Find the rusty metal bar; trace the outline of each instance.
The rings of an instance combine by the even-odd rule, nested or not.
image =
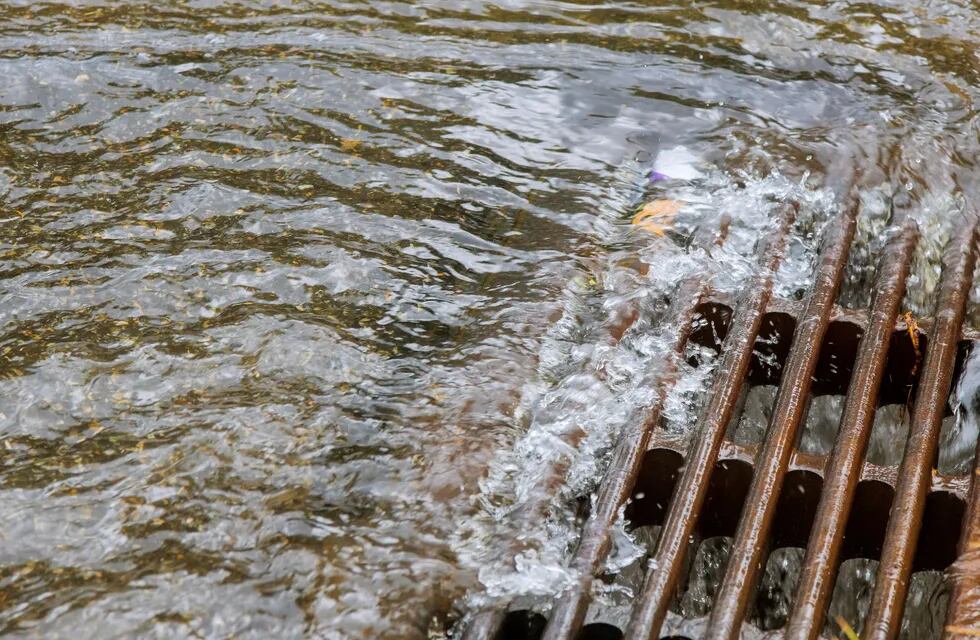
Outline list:
[[[579,577],[578,582],[564,593],[552,612],[541,640],[572,639],[581,627],[591,596],[591,587],[610,548],[610,530],[618,516],[619,509],[629,497],[635,485],[651,433],[659,424],[667,395],[676,379],[678,361],[687,345],[697,307],[707,292],[707,284],[702,273],[681,282],[667,315],[666,325],[675,329],[670,350],[672,356],[667,359],[657,381],[660,387],[657,399],[637,428],[628,428],[621,437],[596,496],[596,509],[585,525],[575,554],[570,564]],[[728,215],[723,215],[715,239],[704,238],[704,244],[722,245],[728,233],[731,220]]]
[[[974,463],[975,469],[972,480],[967,512],[964,519],[964,526],[959,545],[959,554],[949,573],[952,588],[943,635],[944,640],[957,640],[980,637],[980,440],[978,440],[977,451]],[[980,349],[980,344],[974,343],[972,349]]]
[[[910,220],[903,225],[886,247],[879,265],[875,295],[872,305],[867,329],[861,341],[842,415],[834,451],[823,475],[824,484],[791,615],[785,633],[786,640],[815,640],[819,637],[834,585],[845,528],[860,477],[861,465],[870,437],[881,383],[896,320],[904,294],[912,256],[918,235],[917,225]]]
[[[883,551],[863,636],[867,640],[890,640],[897,637],[900,628],[916,545],[918,540],[924,506],[936,458],[938,437],[950,390],[960,334],[976,259],[977,245],[977,221],[973,218],[959,230],[944,252],[942,283],[934,316],[935,321],[927,351],[923,374],[916,397],[910,432],[899,474],[899,481],[887,529]]]
[[[551,616],[541,640],[555,640],[574,637],[581,625],[590,601],[592,583],[609,549],[611,528],[615,522],[619,509],[632,492],[652,430],[659,423],[667,394],[675,381],[678,362],[688,341],[692,328],[692,321],[706,288],[701,276],[682,283],[668,318],[668,326],[677,327],[671,346],[671,357],[666,360],[659,384],[661,388],[656,401],[638,428],[627,429],[614,452],[609,468],[600,486],[596,499],[596,509],[585,526],[571,566],[579,575],[578,583],[563,594]]]
[[[654,561],[647,576],[639,605],[634,611],[626,632],[626,637],[646,640],[659,631],[680,575],[689,540],[707,493],[709,476],[747,373],[765,309],[771,297],[773,280],[785,247],[787,235],[795,218],[796,206],[785,206],[776,229],[769,234],[760,253],[762,263],[760,274],[737,309],[723,347],[722,360],[715,375],[708,401],[700,416],[691,453],[674,493],[667,519],[660,535]]]
[[[856,225],[858,203],[855,197],[827,230],[820,253],[820,261],[806,305],[797,327],[759,460],[755,468],[752,484],[739,523],[724,579],[711,613],[707,630],[707,638],[729,639],[738,637],[743,619],[753,596],[787,467],[797,434],[809,402],[810,390],[820,351],[843,275]]]
[[[597,494],[597,509],[585,526],[572,566],[578,568],[581,576],[580,581],[561,601],[566,605],[574,605],[574,609],[558,607],[552,617],[553,621],[560,613],[567,622],[549,627],[559,629],[576,621],[567,633],[577,631],[588,604],[592,580],[609,547],[609,529],[614,523],[619,508],[628,497],[634,485],[651,431],[659,422],[666,396],[673,383],[677,365],[676,358],[669,358],[656,382],[661,388],[656,402],[638,429],[627,430],[614,452],[608,472]],[[679,358],[685,348],[692,328],[692,321],[699,303],[708,288],[701,273],[680,283],[667,315],[667,326],[676,328],[672,341],[671,352]],[[492,640],[497,637],[506,617],[506,606],[499,606],[494,609],[478,612],[466,626],[461,640]],[[617,344],[638,316],[640,311],[635,303],[618,310],[604,327],[607,345]],[[724,213],[716,230],[704,230],[697,238],[701,244],[721,246],[727,237],[732,218]],[[533,503],[533,513],[542,518],[544,500]],[[552,469],[549,478],[556,482],[560,469]]]

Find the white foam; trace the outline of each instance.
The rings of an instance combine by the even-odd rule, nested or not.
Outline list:
[[[576,577],[566,565],[575,545],[581,523],[576,510],[577,500],[592,493],[606,468],[610,451],[625,426],[635,425],[657,398],[656,380],[669,354],[668,339],[672,329],[661,322],[670,296],[685,277],[699,274],[720,290],[738,293],[754,272],[756,244],[773,223],[779,203],[792,198],[802,203],[801,219],[812,225],[826,219],[834,200],[827,192],[810,190],[778,174],[765,177],[738,176],[745,186],[718,171],[669,193],[645,194],[641,188],[647,172],[634,168],[596,219],[596,233],[611,250],[570,280],[562,298],[563,315],[548,334],[541,349],[539,376],[524,387],[518,415],[524,432],[512,448],[498,452],[481,486],[480,513],[465,524],[455,544],[462,565],[478,568],[481,587],[466,600],[471,607],[522,598],[534,604],[563,591]],[[726,245],[707,251],[689,248],[679,235],[673,243],[641,235],[625,223],[645,197],[671,197],[690,203],[687,215],[678,215],[675,230],[693,230],[693,226],[716,225],[723,214],[734,216]],[[682,360],[678,380],[666,400],[665,416],[672,430],[688,432],[696,420],[698,405],[711,378],[712,353],[703,352],[702,366],[694,367]],[[601,329],[611,310],[628,301],[638,306],[639,318],[618,343],[611,342]],[[801,243],[790,258],[794,265],[777,275],[777,286],[797,286],[813,260],[811,243]],[[614,549],[609,561],[612,569],[633,563],[640,554],[621,521],[613,531]],[[632,264],[637,255],[651,267],[642,277]]]

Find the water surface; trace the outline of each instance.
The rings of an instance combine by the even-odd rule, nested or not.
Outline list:
[[[754,241],[769,227],[781,200],[804,203],[780,293],[802,293],[818,235],[850,176],[859,171],[864,211],[844,301],[859,307],[893,210],[908,211],[922,223],[925,237],[906,306],[925,314],[936,283],[938,249],[977,187],[980,14],[971,2],[561,2],[550,1],[78,2],[5,1],[0,7],[0,633],[8,637],[405,638],[439,636],[471,602],[560,589],[575,497],[586,494],[618,429],[652,399],[644,382],[662,355],[656,324],[680,275],[704,271],[732,290],[752,274]],[[628,225],[638,205],[665,196],[689,202],[663,238]],[[687,430],[709,368],[689,372],[669,401],[672,429]],[[628,301],[636,301],[643,316],[620,345],[604,341],[602,327]],[[731,215],[731,246],[709,255],[690,239]],[[659,158],[676,180],[648,183]],[[521,512],[549,514],[528,530]],[[562,472],[553,478],[540,476],[556,460]]]

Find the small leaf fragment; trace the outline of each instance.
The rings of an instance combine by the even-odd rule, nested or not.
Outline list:
[[[340,147],[342,151],[347,152],[352,152],[356,150],[361,144],[361,140],[352,138],[341,138],[340,143]]]
[[[847,639],[848,640],[860,640],[858,635],[851,625],[841,616],[836,616],[836,622]]]
[[[633,225],[659,236],[664,236],[673,216],[683,207],[683,201],[665,200],[655,200],[648,203],[636,214],[632,220]]]

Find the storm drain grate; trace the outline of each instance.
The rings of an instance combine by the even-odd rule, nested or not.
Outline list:
[[[944,638],[980,637],[980,466],[973,475],[942,476],[937,469],[939,437],[953,383],[967,354],[980,335],[962,327],[976,259],[979,232],[976,219],[967,217],[945,248],[940,288],[933,318],[916,322],[899,314],[919,231],[911,220],[899,226],[881,255],[870,309],[853,311],[835,305],[856,226],[857,205],[851,201],[823,238],[812,287],[801,302],[773,297],[773,282],[796,211],[787,205],[777,226],[759,247],[760,273],[735,304],[696,279],[681,284],[669,314],[674,351],[680,359],[689,343],[718,349],[718,367],[691,439],[659,430],[663,404],[652,407],[646,422],[625,434],[617,447],[572,561],[582,579],[555,603],[547,618],[525,612],[487,611],[474,615],[463,636],[468,640],[623,638],[742,638],[770,552],[785,546],[807,549],[786,624],[765,636],[806,640],[821,637],[841,562],[856,557],[880,561],[862,635],[866,639],[898,638],[912,571],[949,569],[951,585]],[[659,526],[655,549],[624,629],[608,624],[583,625],[610,546],[610,529],[622,504],[632,497],[626,512],[632,526]],[[717,535],[733,537],[728,562],[708,616],[688,622],[684,636],[670,631],[671,606],[681,593],[696,542]],[[911,417],[904,457],[898,466],[878,465],[865,459],[877,408],[889,405],[908,405]],[[835,445],[827,455],[806,453],[799,444],[811,397],[845,395]],[[762,442],[739,444],[725,434],[752,387],[779,385]],[[665,391],[674,381],[677,365],[668,365],[658,381]]]

